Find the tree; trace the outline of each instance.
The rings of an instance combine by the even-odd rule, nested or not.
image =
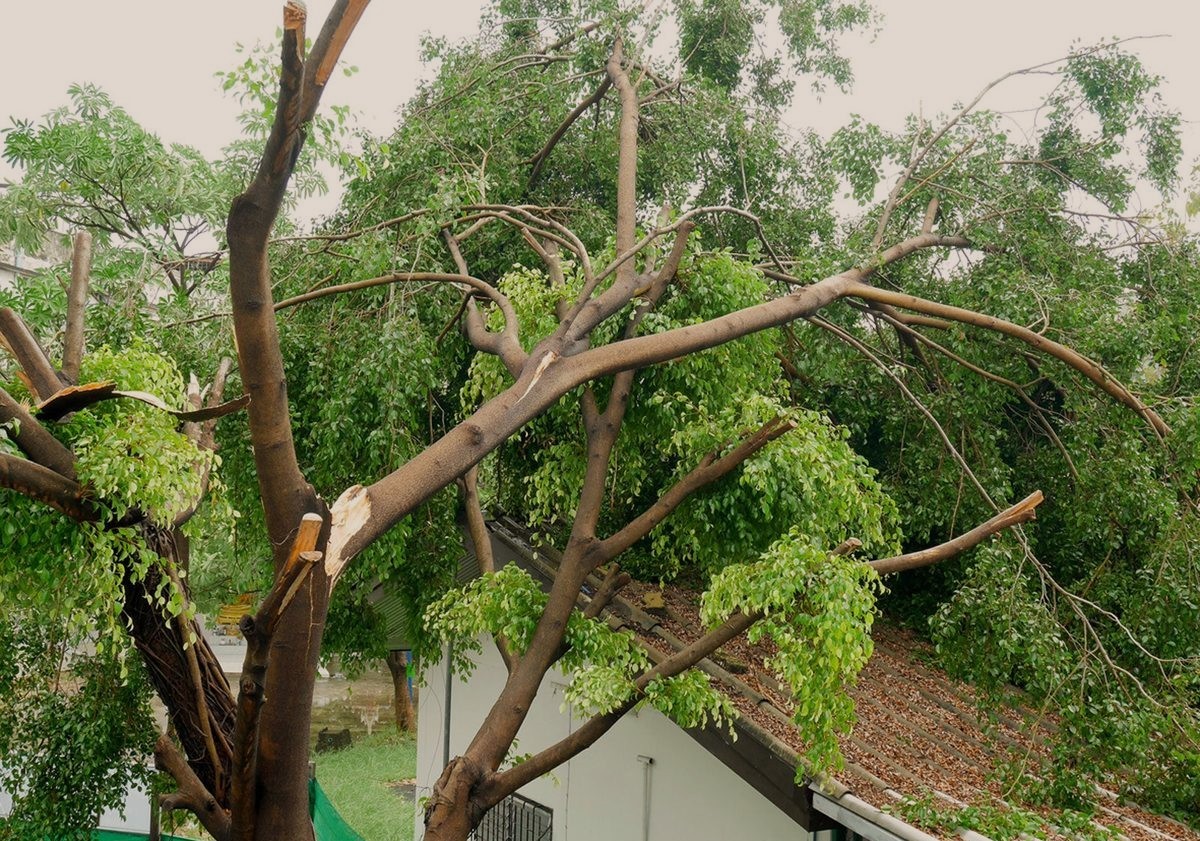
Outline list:
[[[1015,430],[1040,429],[1056,454],[1066,433],[1134,455],[1152,480],[1192,411],[1187,399],[1149,404],[1094,359],[1031,327],[1024,311],[1061,290],[1001,285],[1004,275],[1054,279],[1053,266],[1086,266],[1063,285],[1102,278],[1133,287],[1143,259],[1186,263],[1189,245],[1123,243],[1137,258],[1111,257],[1107,235],[1079,225],[1071,200],[1086,195],[1117,217],[1132,184],[1122,138],[1138,127],[1146,172],[1166,186],[1175,167],[1174,116],[1153,101],[1153,80],[1112,44],[1050,64],[1064,82],[1051,96],[1049,128],[1031,146],[1010,140],[974,101],[936,127],[916,120],[897,136],[857,123],[826,144],[811,136],[788,148],[768,128],[789,82],[783,58],[737,63],[769,6],[776,5],[796,69],[847,81],[830,37],[868,19],[859,3],[679,4],[685,73],[670,80],[638,41],[656,22],[599,2],[583,24],[561,14],[560,3],[498,2],[493,39],[440,52],[444,70],[415,103],[395,138],[368,151],[335,232],[305,240],[292,255],[306,284],[336,258],[330,243],[364,242],[358,267],[385,266],[376,276],[333,283],[355,269],[341,262],[315,288],[276,302],[270,242],[305,135],[339,56],[367,3],[341,0],[308,51],[301,7],[286,7],[279,98],[257,170],[228,213],[229,281],[241,384],[274,576],[267,597],[242,627],[250,647],[235,705],[190,628],[178,530],[204,490],[190,465],[211,463],[211,427],[175,428],[178,413],[86,389],[69,423],[51,432],[14,398],[3,402],[10,446],[0,456],[0,483],[21,495],[41,570],[98,557],[106,594],[121,589],[125,625],[169,710],[184,751],[160,737],[156,759],[180,787],[164,805],[193,811],[216,838],[307,837],[307,729],[315,671],[333,594],[353,579],[364,552],[457,479],[475,545],[486,565],[477,466],[492,453],[500,468],[528,478],[519,488],[492,487],[563,543],[563,567],[547,597],[509,569],[435,602],[427,615],[432,632],[464,643],[491,632],[510,666],[509,680],[473,745],[445,769],[427,818],[427,838],[463,838],[490,807],[527,780],[586,748],[636,703],[650,702],[688,723],[729,712],[691,666],[739,632],[771,633],[784,656],[777,667],[808,703],[804,727],[815,764],[837,763],[834,735],[851,720],[842,689],[866,658],[878,574],[932,565],[1031,518],[1038,495],[1011,505],[1022,466],[1044,456]],[[465,375],[450,365],[428,385],[448,392],[461,376],[468,405],[442,435],[365,485],[350,484],[330,506],[311,484],[309,441],[338,444],[337,406],[290,405],[289,357],[275,312],[415,282],[463,291],[454,313],[475,356]],[[656,659],[594,619],[625,579],[619,562],[662,576],[681,547],[687,565],[711,575],[706,613],[713,630],[684,652]],[[568,739],[505,771],[502,763],[544,674],[555,662],[577,670],[573,690],[597,715]],[[922,423],[920,454],[953,462],[978,498],[930,495],[925,506],[895,506],[883,481],[954,487],[920,460],[895,459],[893,421]],[[110,378],[183,406],[183,383],[158,357],[102,353],[78,382]],[[37,401],[64,400],[64,378],[11,310],[2,330]],[[1009,437],[985,438],[969,415],[940,424],[958,389],[974,388],[1002,414],[1018,412]],[[841,236],[827,204],[842,177],[867,202],[895,161],[900,175],[858,227]],[[1195,638],[1142,674],[1111,660],[1145,690],[1174,686],[1186,707]],[[734,562],[720,570],[705,530],[713,511],[749,512],[747,493],[764,507],[731,542]],[[1194,478],[1181,463],[1169,493],[1158,496],[1161,523],[1187,529]],[[894,387],[914,409],[858,411],[837,390],[854,382],[877,394]],[[1118,325],[1075,311],[1101,352]],[[1188,377],[1186,342],[1162,341],[1173,371]],[[993,561],[964,590],[964,601],[1009,570]],[[605,585],[584,609],[575,609],[584,579],[603,570]],[[882,467],[877,475],[816,405],[849,426],[855,445]],[[818,330],[855,352],[854,361],[809,334]],[[1164,332],[1177,302],[1152,301]],[[1033,625],[1045,614],[1040,604],[1015,601]],[[552,110],[512,96],[526,83]],[[1147,552],[1123,534],[1118,549],[1138,560]],[[777,359],[792,380],[783,386],[762,359]],[[1114,406],[1095,425],[1066,422]],[[518,247],[540,267],[513,269]],[[292,420],[317,417],[330,429],[314,431]],[[968,361],[983,335],[987,365]],[[936,271],[956,253],[962,273]],[[1071,600],[1085,629],[1096,616]],[[1175,723],[1195,728],[1172,702]],[[372,243],[393,238],[386,258]],[[876,560],[852,559],[858,545]]]

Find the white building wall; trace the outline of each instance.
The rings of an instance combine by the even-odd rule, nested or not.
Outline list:
[[[553,810],[553,841],[724,841],[743,838],[758,841],[807,841],[808,834],[664,716],[646,707],[619,722],[593,746],[553,773],[524,787],[519,793]],[[480,725],[504,680],[504,665],[488,641],[479,667],[467,683],[456,677],[451,692],[450,757],[461,754]],[[443,732],[446,704],[445,660],[428,669],[419,695],[417,797],[427,797],[443,766]],[[564,677],[556,671],[546,680],[518,737],[517,753],[534,753],[565,736],[587,718],[562,710]],[[646,765],[639,757],[649,757],[649,833],[644,833]],[[423,836],[422,815],[418,808],[415,839]]]

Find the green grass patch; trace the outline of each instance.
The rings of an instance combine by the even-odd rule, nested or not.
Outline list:
[[[316,778],[330,801],[348,824],[368,841],[411,841],[413,835],[414,805],[411,795],[401,796],[396,787],[399,782],[414,780],[416,769],[416,742],[412,736],[405,737],[392,732],[380,732],[370,736],[359,738],[352,747],[341,751],[316,755]]]

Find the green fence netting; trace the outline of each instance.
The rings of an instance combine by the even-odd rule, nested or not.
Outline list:
[[[364,841],[364,839],[346,823],[328,799],[316,780],[312,778],[309,785],[309,800],[316,841]]]

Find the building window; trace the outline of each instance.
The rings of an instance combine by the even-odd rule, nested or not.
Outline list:
[[[514,794],[506,798],[487,813],[472,835],[474,841],[552,841],[552,810],[532,800]]]

